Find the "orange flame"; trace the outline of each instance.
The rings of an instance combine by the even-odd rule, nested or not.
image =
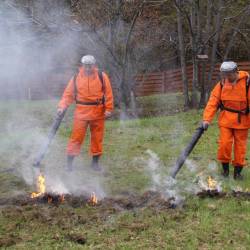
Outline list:
[[[31,198],[36,198],[41,196],[45,194],[46,189],[45,180],[45,176],[42,174],[40,174],[37,179],[37,192],[32,192],[31,194]],[[59,201],[62,202],[66,201],[65,200],[65,198],[64,194],[61,194],[59,197]],[[53,196],[49,195],[48,196],[48,200],[47,200],[50,205],[53,201]]]
[[[31,194],[31,198],[35,198],[40,196],[45,193],[46,188],[45,183],[45,179],[44,175],[40,174],[38,177],[37,182],[37,192],[34,192]]]
[[[91,194],[90,200],[91,201],[89,201],[91,205],[95,205],[99,202],[98,201],[97,197],[94,192]]]
[[[217,183],[215,179],[214,179],[210,176],[208,176],[207,181],[207,183],[209,190],[213,190],[217,189]]]
[[[65,198],[63,194],[60,196],[60,202],[64,202],[65,200]]]

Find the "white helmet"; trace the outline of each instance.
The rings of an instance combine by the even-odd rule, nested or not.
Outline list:
[[[94,56],[90,55],[86,55],[81,58],[81,63],[87,65],[92,65],[96,64],[96,60]]]
[[[238,66],[237,65],[235,62],[231,61],[226,61],[228,62],[224,62],[221,64],[220,71],[221,72],[223,72],[224,73],[237,71]]]

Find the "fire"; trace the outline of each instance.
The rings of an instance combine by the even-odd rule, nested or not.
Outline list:
[[[57,194],[59,195],[55,194],[54,195],[52,194],[48,194],[48,200],[47,200],[49,204],[61,202],[59,203],[63,203],[65,200],[64,194],[59,194],[61,195]]]
[[[222,189],[221,184],[216,181],[212,176],[205,177],[201,172],[198,176],[197,181],[198,184],[202,190],[209,191],[218,191],[218,192],[222,191]]]
[[[64,202],[65,200],[65,198],[63,194],[60,196],[60,202]]]
[[[90,200],[89,201],[91,205],[95,205],[99,202],[98,201],[97,197],[94,192],[91,194]]]
[[[32,192],[31,194],[31,198],[36,198],[42,196],[47,197],[47,202],[50,204],[56,202],[61,202],[61,203],[65,201],[65,197],[64,194],[59,194],[55,193],[53,194],[46,193],[46,191],[45,176],[42,174],[40,174],[37,179],[37,192]],[[97,204],[97,198],[95,198],[91,196],[92,203],[96,202]]]
[[[216,190],[217,188],[217,183],[215,179],[214,179],[210,176],[208,176],[207,181],[208,189],[211,190]]]
[[[31,198],[35,198],[40,196],[44,194],[46,189],[45,184],[45,179],[44,175],[40,174],[38,177],[37,182],[37,192],[34,192],[31,194]]]

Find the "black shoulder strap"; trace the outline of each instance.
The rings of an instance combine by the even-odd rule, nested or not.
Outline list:
[[[225,80],[224,79],[220,81],[221,91],[224,85],[224,82]]]
[[[102,90],[105,95],[106,88],[105,83],[103,76],[103,72],[98,70],[98,75],[102,85]]]
[[[74,97],[76,101],[77,99],[77,94],[78,90],[77,89],[77,85],[76,80],[79,73],[78,71],[74,76],[73,78],[74,92]]]
[[[220,81],[221,92],[220,93],[220,100],[221,102],[221,98],[222,88],[223,90],[225,80],[224,79]]]
[[[249,75],[246,79],[246,90],[248,93],[250,82],[250,77]]]
[[[249,114],[249,97],[248,99],[249,94],[248,96],[250,82],[250,78],[249,75],[246,79],[246,96],[247,106],[246,113]]]

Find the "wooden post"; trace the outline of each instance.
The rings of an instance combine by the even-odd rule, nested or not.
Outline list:
[[[162,74],[162,92],[165,93],[166,93],[165,90],[166,92],[165,87],[165,71],[163,71]]]
[[[28,91],[28,100],[31,100],[31,88],[29,86]]]
[[[164,71],[162,72],[163,76],[163,93],[166,93],[166,71]]]

